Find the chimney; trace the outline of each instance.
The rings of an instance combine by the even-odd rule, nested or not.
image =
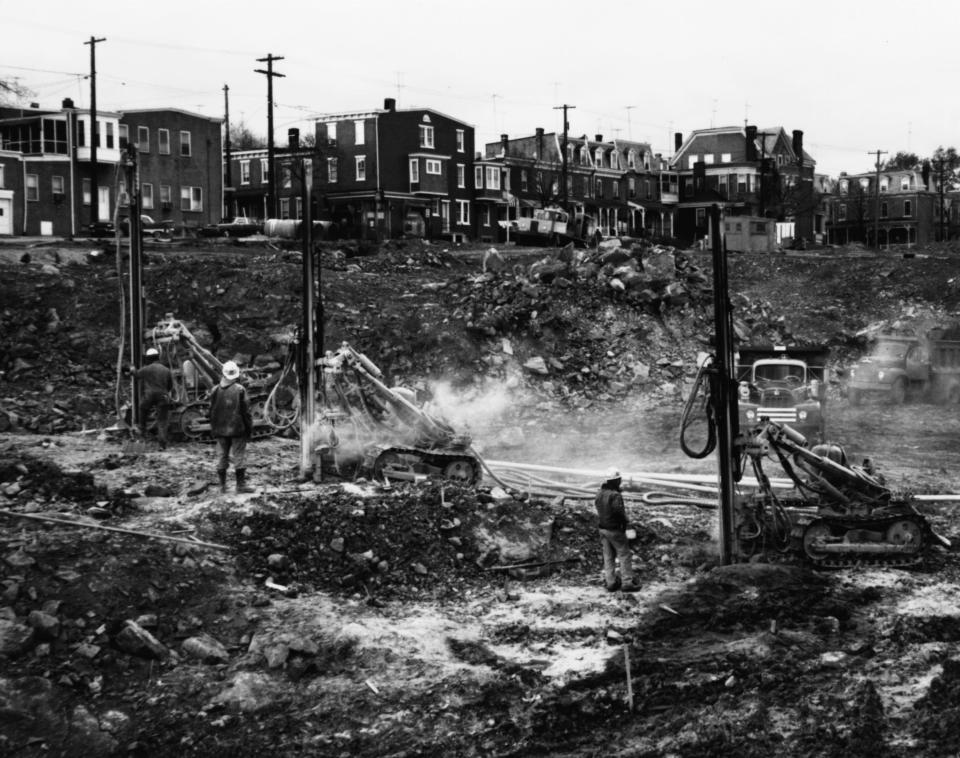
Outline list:
[[[931,171],[931,165],[929,160],[924,160],[921,173],[923,182],[925,189],[930,189],[930,183],[929,183]]]
[[[601,134],[596,134],[595,137],[595,141],[598,142],[602,142],[603,140],[603,135]]]
[[[802,166],[804,161],[803,154],[803,131],[799,130],[793,130],[792,135],[792,148],[797,157],[798,165]]]
[[[539,159],[543,154],[543,150],[544,128],[540,127],[536,127],[536,153],[535,158]]]
[[[757,159],[756,141],[757,137],[757,127],[751,125],[745,127],[745,160],[748,162],[755,162]]]
[[[75,106],[72,98],[64,98],[62,102],[62,109],[74,109]]]
[[[544,135],[544,128],[540,127],[537,127],[535,131],[536,135],[538,138],[542,138]]]
[[[393,98],[384,98],[384,109],[393,113],[396,109],[396,100]]]
[[[683,137],[681,132],[675,132],[674,137],[675,151],[679,151],[682,146],[683,142]]]
[[[501,156],[507,156],[509,138],[507,134],[500,134],[501,152]]]
[[[288,148],[295,150],[299,148],[299,129],[295,127],[288,128]]]

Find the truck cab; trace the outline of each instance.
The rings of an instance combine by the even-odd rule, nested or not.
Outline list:
[[[872,351],[850,369],[847,396],[850,405],[858,405],[865,395],[885,395],[892,403],[899,404],[904,402],[911,387],[916,387],[925,392],[930,380],[930,355],[924,344],[917,337],[885,334],[879,336]]]
[[[738,383],[739,424],[744,429],[755,425],[763,418],[790,426],[806,436],[821,441],[825,438],[827,370],[824,365],[828,354],[824,347],[762,346],[742,346],[738,352],[736,375]]]

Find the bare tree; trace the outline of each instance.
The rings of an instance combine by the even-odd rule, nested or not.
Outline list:
[[[37,93],[25,86],[20,84],[16,78],[12,79],[0,79],[0,106],[16,106],[22,101],[34,96]]]
[[[230,126],[230,140],[232,149],[237,150],[244,150],[257,149],[266,147],[266,138],[255,134],[248,126],[242,118],[239,122]]]

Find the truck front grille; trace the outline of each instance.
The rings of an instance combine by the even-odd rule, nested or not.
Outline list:
[[[772,421],[783,423],[792,424],[796,423],[797,419],[797,413],[796,408],[791,407],[787,408],[779,407],[759,407],[757,411],[758,418],[766,416]]]

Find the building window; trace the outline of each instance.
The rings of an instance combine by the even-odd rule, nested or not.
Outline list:
[[[847,209],[846,204],[840,204],[838,207],[838,221],[847,221]]]
[[[303,216],[303,198],[299,196],[295,198],[294,213],[294,218],[300,220]]]
[[[615,169],[620,169],[620,160],[619,155],[617,151],[611,151],[610,156],[610,168]]]
[[[106,147],[110,149],[114,148],[114,123],[109,121],[105,123],[106,129]]]
[[[137,135],[137,148],[139,152],[150,152],[149,128],[145,126],[138,126]]]
[[[637,155],[635,150],[631,149],[628,153],[628,157],[627,162],[628,169],[635,169],[637,165]]]
[[[500,170],[498,166],[488,166],[486,169],[486,188],[492,190],[500,190]]]
[[[731,153],[721,153],[721,163],[727,164],[732,162],[732,158]]]
[[[470,221],[470,203],[466,200],[457,200],[458,224],[463,225],[469,225]]]
[[[411,183],[419,183],[420,179],[419,176],[419,160],[415,158],[409,160],[409,179]]]
[[[705,208],[697,208],[695,214],[696,222],[696,226],[700,227],[704,226],[706,222],[705,213]]]
[[[0,166],[0,189],[4,188],[5,186],[4,175],[4,167],[1,163]]]
[[[870,180],[867,178],[861,178],[859,182],[860,187],[861,191],[865,193],[869,190],[870,184]]]
[[[168,211],[172,205],[172,194],[170,185],[160,185],[160,196],[161,208]]]
[[[598,199],[603,199],[604,195],[603,194],[603,187],[602,180],[598,178],[595,183],[595,197]]]
[[[767,230],[767,222],[755,222],[755,232],[759,234],[765,234]]]
[[[365,144],[365,124],[364,120],[354,120],[355,141],[355,145],[362,146]]]
[[[521,192],[528,192],[528,173],[525,169],[521,171],[520,179],[521,187]]]
[[[475,189],[479,190],[483,188],[483,166],[475,166]]]
[[[82,200],[83,204],[88,206],[91,205],[92,199],[92,183],[90,179],[82,179]]]
[[[646,152],[644,153],[643,164],[645,169],[649,171],[651,166],[650,159],[650,154]]]
[[[735,224],[735,231],[741,234],[742,230],[742,223],[739,222]]]
[[[466,188],[465,179],[465,164],[457,164],[457,188]]]
[[[269,159],[265,158],[260,158],[260,174],[262,183],[266,183],[269,178]]]
[[[492,225],[491,210],[490,206],[486,205],[483,210],[483,224],[485,227],[489,227]]]
[[[425,159],[425,170],[428,175],[441,175],[441,161],[432,159]]]
[[[338,183],[338,159],[334,157],[327,157],[327,167],[328,183]]]
[[[39,201],[39,180],[37,174],[26,174],[26,199],[29,201]]]
[[[119,142],[119,148],[123,149],[127,147],[129,140],[129,129],[128,125],[124,124],[120,124],[118,128]]]
[[[292,168],[288,165],[283,165],[281,168],[281,181],[283,189],[290,189],[292,186]]]
[[[912,217],[912,202],[909,200],[904,200],[904,217]]]
[[[181,211],[202,211],[203,206],[202,201],[202,187],[181,187]]]
[[[355,156],[355,177],[357,181],[366,181],[366,163],[365,156]]]
[[[86,122],[82,120],[77,121],[78,137],[77,139],[79,147],[86,147],[86,137],[85,133],[86,129]]]
[[[839,184],[839,189],[841,194],[848,194],[849,190],[849,181],[846,179],[842,179]]]
[[[143,209],[154,209],[154,200],[153,185],[150,183],[143,183],[141,186],[141,204]]]
[[[192,154],[191,131],[181,130],[180,133],[180,155],[183,157],[190,157]]]
[[[603,166],[603,150],[600,146],[594,149],[594,156],[595,164],[598,168]]]
[[[711,165],[714,164],[714,160],[715,158],[714,154],[705,154],[703,158],[705,164]]]
[[[883,193],[887,192],[889,187],[889,179],[885,177],[885,178],[881,179],[880,186],[880,192]]]
[[[170,154],[170,142],[169,129],[159,129],[157,134],[158,138],[158,153],[164,155]]]
[[[51,177],[51,188],[54,195],[60,195],[64,194],[65,185],[63,176],[55,175]],[[2,186],[2,182],[0,182],[0,186]]]
[[[908,191],[910,188],[910,179],[907,175],[901,178],[901,191]]]
[[[420,147],[430,148],[434,148],[434,126],[426,125],[421,124],[419,127],[419,141]]]
[[[884,219],[888,217],[888,206],[886,202],[880,203],[880,218],[884,218]]]
[[[620,199],[620,182],[617,180],[612,180],[612,199]]]
[[[699,155],[691,155],[689,158],[689,163],[688,167],[693,170],[695,163],[697,163],[699,159]]]
[[[280,215],[281,219],[290,219],[290,213],[289,198],[280,198]]]
[[[462,129],[456,129],[456,148],[457,152],[465,152],[465,131]]]
[[[239,164],[240,172],[240,182],[242,186],[250,183],[250,160],[241,160]]]
[[[782,166],[784,161],[784,156],[781,154],[777,154],[776,158],[777,160],[777,164],[778,166]]]
[[[631,176],[628,180],[628,198],[634,198],[636,195],[636,180]]]

